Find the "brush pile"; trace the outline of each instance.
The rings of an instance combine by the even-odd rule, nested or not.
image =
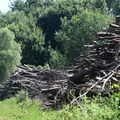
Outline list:
[[[98,93],[109,96],[111,94],[110,91],[112,85],[117,84],[120,82],[120,17],[116,17],[116,22],[112,24],[110,24],[108,28],[104,31],[106,32],[98,32],[97,35],[97,41],[94,41],[92,45],[85,45],[86,49],[86,53],[84,57],[80,59],[78,64],[71,70],[67,71],[69,72],[68,81],[70,89],[75,89],[75,94],[80,97],[87,95],[97,95]]]
[[[67,87],[67,76],[63,73],[59,71],[53,70],[41,70],[37,68],[33,67],[34,68],[26,66],[28,65],[23,65],[25,66],[18,67],[17,71],[11,76],[9,80],[8,80],[0,86],[0,100],[5,100],[3,99],[9,98],[17,94],[20,90],[24,90],[28,92],[29,97],[32,99],[40,99],[44,104],[44,105],[52,107],[53,106],[55,107],[57,102],[57,105],[62,104],[60,103],[65,101],[65,99],[64,98],[66,93]]]
[[[69,103],[77,102],[82,97],[86,95],[91,96],[101,94],[104,96],[109,96],[112,94],[111,90],[114,85],[120,83],[120,17],[116,17],[116,22],[112,24],[110,24],[108,28],[103,32],[98,32],[97,35],[97,40],[92,43],[94,44],[90,45],[85,45],[86,49],[86,53],[73,68],[74,69],[68,70],[67,74],[64,73],[59,71],[53,70],[42,70],[32,67],[34,68],[26,66],[28,65],[21,66],[23,67],[18,67],[18,70],[11,76],[9,80],[5,81],[4,83],[0,85],[0,100],[3,100],[10,97],[15,95],[22,89],[27,90],[28,94],[31,99],[37,98],[41,100],[45,106],[58,106],[66,102],[71,102]],[[118,91],[120,88],[116,88],[118,89],[113,89]]]

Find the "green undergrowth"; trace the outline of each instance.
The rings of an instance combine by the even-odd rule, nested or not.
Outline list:
[[[32,101],[26,97],[25,99],[21,100],[20,100],[21,98],[17,96],[9,99],[3,100],[5,101],[0,101],[0,120],[120,120],[120,105],[119,107],[120,102],[120,98],[115,96],[114,96],[110,98],[104,98],[98,97],[91,100],[87,98],[83,98],[85,99],[80,103],[80,106],[76,105],[67,106],[69,105],[63,106],[64,107],[60,110],[46,109],[41,105],[39,101],[35,100],[36,101]]]

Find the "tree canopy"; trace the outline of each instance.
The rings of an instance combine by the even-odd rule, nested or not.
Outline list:
[[[95,35],[97,31],[101,30],[111,22],[114,18],[113,16],[119,14],[119,2],[111,0],[15,0],[10,4],[11,11],[9,11],[5,14],[0,13],[0,28],[6,27],[15,34],[15,41],[21,45],[22,53],[22,57],[21,64],[43,65],[48,64],[53,68],[63,68],[63,66],[67,66],[69,61],[70,64],[74,63],[74,59],[78,59],[84,51],[84,44],[88,44],[96,39]]]

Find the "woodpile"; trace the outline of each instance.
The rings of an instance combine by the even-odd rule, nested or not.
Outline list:
[[[28,96],[32,99],[40,99],[46,106],[55,107],[57,102],[57,105],[61,104],[65,101],[64,98],[66,93],[67,87],[67,78],[66,74],[59,71],[53,70],[43,70],[33,67],[35,68],[28,67],[27,65],[23,65],[25,66],[18,67],[17,71],[11,76],[9,80],[8,80],[0,86],[0,100],[5,100],[3,99],[9,98],[17,94],[20,90],[24,90],[28,92]]]
[[[120,17],[116,17],[116,22],[112,24],[110,24],[108,28],[103,32],[98,32],[96,36],[97,36],[97,41],[94,41],[92,45],[85,45],[86,49],[86,53],[84,57],[80,59],[76,66],[71,70],[69,70],[68,83],[69,90],[74,88],[75,90],[75,97],[77,94],[78,98],[80,98],[86,95],[90,96],[94,95],[98,95],[99,93],[105,96],[107,96],[111,95],[111,89],[110,91],[112,85],[120,83]]]
[[[97,40],[92,43],[94,44],[90,45],[85,45],[86,49],[86,53],[85,54],[73,68],[73,69],[68,70],[66,75],[64,72],[53,70],[41,70],[37,68],[33,68],[26,65],[20,67],[19,66],[17,71],[11,76],[9,80],[5,81],[4,83],[0,85],[0,100],[3,100],[10,97],[15,95],[22,89],[27,90],[28,94],[31,99],[37,98],[41,100],[42,101],[44,105],[57,107],[67,102],[72,103],[77,102],[84,96],[92,96],[100,94],[104,96],[109,96],[112,94],[113,90],[111,90],[114,85],[120,83],[120,17],[116,17],[116,22],[109,25],[109,27],[103,32],[98,32],[96,36],[97,36]],[[118,88],[114,90],[119,90],[119,88]]]

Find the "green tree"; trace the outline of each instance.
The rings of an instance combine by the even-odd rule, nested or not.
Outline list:
[[[3,27],[7,26],[13,33],[14,31],[16,42],[17,42],[21,44],[22,52],[22,61],[21,59],[22,64],[26,64],[41,65],[39,64],[43,65],[46,61],[46,55],[45,51],[46,51],[43,45],[44,45],[44,36],[41,28],[37,27],[36,24],[35,20],[32,16],[31,14],[27,15],[25,15],[25,13],[21,11],[20,12],[16,11],[17,12],[10,12],[6,14],[7,15],[2,17],[2,18],[4,21],[4,23],[0,25]]]
[[[85,10],[86,8],[89,9],[96,11],[99,11],[103,13],[107,13],[106,3],[105,0],[55,0],[57,1],[50,0],[46,0],[50,2],[49,3],[47,6],[44,4],[40,5],[42,6],[33,11],[33,15],[36,16],[40,16],[38,17],[37,18],[37,25],[42,28],[45,35],[45,40],[46,46],[48,46],[50,45],[52,49],[62,49],[61,46],[57,40],[56,42],[55,36],[55,32],[59,31],[61,28],[61,18],[67,17],[67,19],[71,19],[72,17],[73,16],[77,14],[77,13],[81,14],[81,11]],[[29,8],[31,9],[35,9],[36,7],[33,3],[34,8]],[[47,1],[45,0],[37,0],[40,1]],[[39,5],[39,1],[38,3],[37,5]],[[26,0],[28,1],[30,0]],[[36,5],[36,3],[34,4]]]
[[[108,8],[110,12],[111,12],[115,15],[120,15],[120,0],[105,0]]]
[[[40,54],[44,54],[42,52],[44,51],[44,46],[43,48],[44,42],[44,36],[41,29],[36,26],[33,18],[29,15],[30,16],[25,16],[24,13],[19,13],[13,17],[15,18],[13,19],[16,19],[16,21],[14,21],[9,25],[8,26],[9,29],[14,32],[17,42],[19,42],[21,44],[22,48],[22,63],[25,64],[33,64],[35,65],[44,64],[44,55],[43,56]],[[43,59],[41,59],[42,57]]]
[[[62,49],[60,44],[55,39],[55,32],[60,30],[61,28],[61,18],[68,17],[66,18],[71,19],[72,16],[76,14],[82,10],[88,8],[86,9],[98,10],[102,12],[106,12],[107,8],[106,9],[106,4],[105,0],[26,0],[26,3],[25,1],[23,10],[27,16],[30,12],[32,14],[35,19],[36,17],[36,25],[42,28],[43,32],[45,35],[45,46],[46,48],[50,46],[51,46],[52,49]],[[18,1],[23,1],[21,0],[15,0]],[[13,3],[14,4],[17,2]],[[14,10],[14,7],[13,8]],[[19,7],[18,8],[19,10]]]
[[[23,0],[13,0],[15,1],[11,2],[10,7],[12,11],[19,11],[24,10],[24,5],[25,1]]]
[[[74,59],[79,57],[84,51],[84,45],[90,43],[95,40],[96,40],[96,32],[101,30],[111,22],[112,18],[112,17],[109,16],[96,11],[95,13],[93,10],[82,10],[84,11],[80,13],[82,14],[77,13],[79,14],[72,16],[71,20],[68,20],[66,17],[63,19],[62,20],[61,30],[60,31],[56,33],[56,40],[62,44],[63,51],[65,55],[66,56],[68,61],[72,63]]]
[[[20,64],[21,57],[20,52],[21,52],[20,45],[15,42],[15,38],[14,33],[9,30],[10,29],[5,28],[1,28],[0,31],[0,81],[2,81],[6,79],[10,76],[11,72],[12,74],[16,68],[16,66]]]

